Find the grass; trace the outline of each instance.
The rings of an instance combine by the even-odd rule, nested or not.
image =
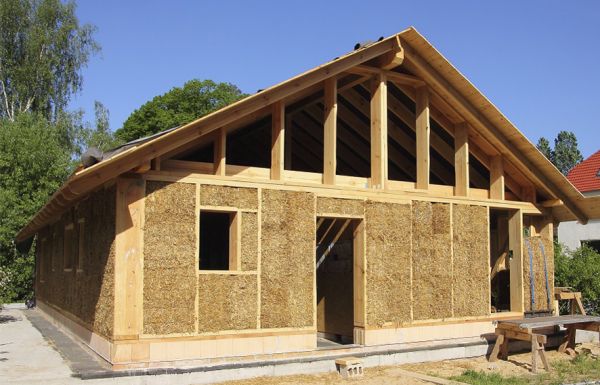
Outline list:
[[[474,385],[524,385],[528,384],[549,385],[555,385],[578,382],[600,380],[600,362],[597,357],[586,354],[580,354],[572,360],[568,361],[559,360],[551,363],[552,369],[551,373],[544,373],[534,376],[503,376],[497,373],[490,373],[481,371],[467,370],[458,376],[454,376],[449,379]]]

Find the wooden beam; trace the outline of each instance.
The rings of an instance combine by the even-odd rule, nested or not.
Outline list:
[[[279,101],[274,103],[272,107],[272,131],[271,154],[271,179],[278,180],[282,180],[284,168],[285,136],[285,107],[283,103]]]
[[[490,199],[503,200],[505,199],[505,189],[504,176],[503,159],[501,155],[497,155],[490,158]]]
[[[528,159],[522,153],[508,138],[477,109],[448,81],[412,48],[402,42],[405,50],[405,60],[403,64],[410,71],[421,77],[445,99],[452,104],[463,117],[483,132],[489,133],[489,137],[495,146],[501,150],[505,150],[527,176],[548,189],[565,203],[566,207],[584,224],[589,219],[579,206],[557,185],[541,172],[536,173],[537,167]]]
[[[214,174],[224,176],[226,168],[226,137],[227,133],[225,128],[221,128],[217,134],[214,144],[214,163],[213,161],[214,169]]]
[[[454,161],[455,175],[455,195],[464,196],[468,196],[470,182],[469,177],[469,154],[468,125],[465,123],[461,123],[455,127],[455,135],[454,139],[455,149],[455,157]]]
[[[286,129],[284,141],[285,142],[284,149],[284,169],[288,170],[292,170],[292,149],[293,139],[292,135],[293,125],[293,119],[292,115],[286,112],[285,123],[285,129]]]
[[[337,153],[336,149],[337,127],[337,81],[335,77],[325,80],[324,99],[324,129],[323,182],[325,184],[335,184],[336,166],[336,161]]]
[[[523,273],[523,250],[522,246],[523,240],[523,226],[522,211],[519,209],[509,212],[509,254],[513,257],[509,259],[510,281],[510,301],[511,311],[516,312],[524,312],[524,296]]]
[[[407,74],[393,71],[388,71],[366,65],[359,65],[355,67],[348,70],[347,72],[359,75],[363,75],[365,76],[372,75],[370,76],[381,74],[385,75],[388,80],[396,84],[408,86],[413,87],[417,87],[424,86],[425,82],[421,79],[412,75]]]
[[[429,102],[428,91],[426,87],[418,87],[416,94],[416,164],[417,178],[416,185],[417,189],[429,189],[430,162],[430,123]]]
[[[379,73],[373,80],[372,84],[370,116],[371,126],[371,187],[385,189],[385,184],[388,176],[387,141],[388,140],[387,127],[388,120],[387,115],[387,85],[385,75]]]
[[[399,36],[396,36],[396,45],[394,49],[384,54],[377,59],[377,63],[379,67],[385,70],[389,70],[401,65],[404,59],[404,53]]]
[[[114,288],[114,336],[139,336],[142,332],[143,258],[142,254],[143,232],[142,227],[144,207],[145,183],[142,178],[118,178],[116,185],[117,192],[116,203],[116,229],[114,275],[115,279]]]

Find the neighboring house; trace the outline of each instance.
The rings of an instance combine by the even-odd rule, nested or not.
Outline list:
[[[225,363],[242,356],[263,360],[294,359],[289,352],[316,351],[321,338],[356,344],[350,354],[367,354],[377,349],[392,352],[452,347],[454,357],[488,351],[483,335],[495,332],[494,320],[553,310],[553,222],[600,217],[593,207],[509,120],[412,27],[396,35],[374,42],[183,126],[124,146],[71,176],[16,237],[20,249],[35,237],[37,244],[35,291],[39,309],[74,334],[118,369]]]
[[[578,248],[584,243],[590,246],[600,252],[600,220],[591,220],[586,224],[582,224],[577,221],[569,221],[561,223],[558,227],[558,240],[572,250]],[[574,167],[566,177],[585,197],[596,197],[600,196],[600,150]]]

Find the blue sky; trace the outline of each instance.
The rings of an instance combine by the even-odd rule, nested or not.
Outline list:
[[[576,132],[584,157],[600,149],[598,115],[600,107],[600,2],[596,1],[408,1],[254,1],[152,1],[79,1],[77,12],[80,20],[98,26],[96,37],[103,51],[93,58],[84,72],[83,91],[72,99],[71,108],[83,108],[92,121],[94,99],[103,102],[110,111],[111,129],[119,128],[131,112],[153,97],[194,78],[232,82],[248,93],[270,86],[349,51],[355,43],[393,34],[413,25],[497,106],[534,144],[541,135],[553,139],[561,129]]]

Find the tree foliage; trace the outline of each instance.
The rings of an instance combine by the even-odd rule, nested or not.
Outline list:
[[[109,123],[109,110],[100,102],[95,100],[95,127],[87,127],[85,131],[85,148],[95,147],[102,151],[106,151],[115,147],[122,143],[121,141],[115,137],[114,133],[110,130]]]
[[[58,189],[69,173],[71,162],[71,155],[64,145],[65,133],[70,130],[58,124],[50,123],[40,114],[19,114],[14,121],[0,118],[0,264],[4,281],[11,284],[3,286],[1,295],[7,300],[24,299],[31,293],[31,279],[34,265],[32,252],[24,257],[16,252],[13,241],[16,234],[43,205],[51,194]]]
[[[586,312],[595,315],[600,315],[600,254],[585,244],[573,251],[569,251],[564,249],[561,244],[555,244],[555,285],[559,287],[571,287],[582,293],[583,301]]]
[[[53,121],[64,110],[72,94],[79,91],[82,85],[81,69],[87,65],[90,55],[100,49],[93,37],[94,27],[88,24],[80,25],[75,13],[75,4],[72,0],[64,3],[59,0],[0,0],[0,118],[7,118],[13,122],[19,113],[30,111],[40,113],[48,119]]]
[[[542,137],[538,140],[537,147],[557,168],[557,169],[566,176],[573,167],[583,160],[583,157],[578,147],[577,139],[574,133],[569,131],[560,131],[554,141],[554,148],[551,148],[549,141],[544,137]]]
[[[175,87],[163,95],[157,96],[133,112],[124,123],[122,128],[116,131],[116,137],[126,142],[157,133],[161,131],[187,123],[232,103],[246,96],[237,86],[229,83],[217,83],[211,80],[202,80],[195,79],[185,83],[182,87]]]

